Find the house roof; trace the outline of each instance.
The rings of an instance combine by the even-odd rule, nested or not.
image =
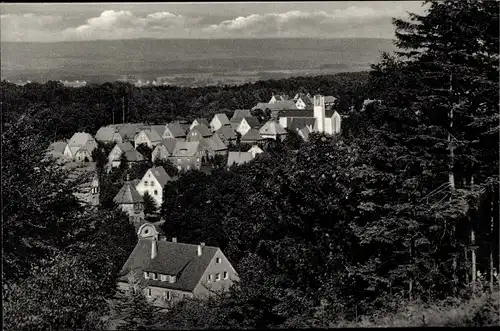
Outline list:
[[[157,142],[161,141],[162,138],[161,137],[155,130],[143,129],[145,130],[142,130],[151,142]]]
[[[162,187],[169,181],[171,180],[171,177],[170,177],[162,166],[158,166],[149,169],[153,175],[157,180]]]
[[[246,116],[248,117],[244,117],[244,118],[247,122],[250,127],[253,128],[257,129],[260,128],[261,125],[259,121],[256,117],[252,116]]]
[[[228,159],[227,164],[228,166],[232,166],[233,164],[240,165],[244,163],[249,162],[253,160],[253,154],[250,152],[229,152],[228,155]]]
[[[305,109],[305,110],[285,111],[284,111],[280,113],[280,117],[297,118],[303,117],[310,118],[314,118],[314,111],[310,109]],[[325,118],[331,118],[337,110],[325,110]]]
[[[316,120],[316,118],[312,117],[292,117],[288,120],[287,125],[287,127],[292,130],[299,130],[309,125],[313,127],[314,127]]]
[[[50,144],[47,150],[50,152],[60,153],[64,153],[64,150],[67,144],[66,142],[62,141],[57,141]]]
[[[237,138],[236,132],[230,127],[226,126],[224,126],[215,132],[215,133],[220,135],[224,137],[228,140],[232,140]]]
[[[193,131],[197,130],[199,132],[202,137],[208,137],[212,136],[212,133],[210,129],[205,125],[204,124],[200,124],[193,127],[190,132]]]
[[[219,113],[214,115],[214,118],[218,118],[220,123],[224,126],[225,125],[229,125],[230,123],[230,122],[226,114],[224,113]]]
[[[186,137],[185,128],[177,121],[169,123],[168,122],[167,126],[170,131],[175,138],[182,137]]]
[[[228,149],[218,134],[214,134],[212,137],[204,139],[208,142],[208,143],[213,151],[223,151]]]
[[[260,135],[282,135],[287,133],[285,129],[278,122],[274,120],[269,120],[269,121],[265,123],[259,131]]]
[[[131,182],[134,187],[135,187],[140,183],[141,179],[133,179]]]
[[[307,127],[303,127],[303,128],[299,130],[299,132],[305,141],[308,141],[309,137],[309,135],[311,132]]]
[[[252,152],[252,151],[256,153],[261,153],[265,152],[257,145],[254,145],[246,152]]]
[[[168,152],[168,153],[172,153],[178,141],[177,139],[173,138],[168,138],[161,140],[162,141],[158,144],[165,146]]]
[[[131,162],[137,162],[142,161],[145,159],[143,155],[134,149],[132,150],[127,150],[122,153],[124,153],[127,160]]]
[[[146,127],[146,125],[142,123],[126,123],[122,124],[115,125],[111,126],[116,128],[121,136],[125,139],[134,139],[136,134]]]
[[[251,109],[239,109],[235,110],[231,119],[231,121],[236,119],[240,119],[244,117],[252,116],[250,110]]]
[[[151,131],[156,132],[161,138],[163,134],[165,129],[165,125],[151,125],[150,128]]]
[[[172,156],[178,157],[187,156],[194,156],[198,150],[200,144],[201,143],[197,141],[191,142],[182,142],[178,141],[176,145],[173,152],[172,151]]]
[[[115,197],[114,197],[113,201],[118,204],[131,204],[143,202],[143,199],[136,189],[134,184],[130,181],[127,181],[122,187]]]
[[[71,138],[68,142],[68,143],[71,147],[76,146],[82,147],[86,145],[89,141],[93,143],[94,139],[89,133],[81,132],[76,132]]]
[[[294,110],[298,109],[294,101],[292,100],[285,100],[285,101],[269,104],[271,103],[259,103],[251,109],[261,109],[263,110],[268,109],[272,111],[273,110],[287,110],[289,109]]]
[[[263,140],[259,132],[259,130],[251,128],[244,136],[241,137],[241,141],[245,142],[246,141],[256,141]]]
[[[164,288],[192,292],[197,285],[215,254],[220,249],[212,246],[202,246],[202,256],[197,255],[198,245],[189,244],[166,241],[158,241],[147,239],[140,239],[122,269],[120,274],[125,275],[133,271],[148,285]],[[176,283],[171,283],[167,281],[153,280],[145,280],[143,274],[144,271],[177,276]],[[157,254],[155,258],[151,260],[151,252],[153,243],[157,244]],[[122,276],[119,280],[126,281],[126,277]]]
[[[325,96],[324,99],[325,103],[331,103],[336,102],[334,101],[338,99],[333,96]]]
[[[110,127],[108,126],[106,127],[102,127],[96,132],[95,139],[99,141],[108,142],[112,141],[114,136],[117,131],[114,127]]]
[[[130,142],[126,141],[128,142],[118,143],[116,144],[122,152],[131,151],[135,150],[133,146]]]
[[[210,124],[207,119],[203,118],[196,118],[198,119],[194,119],[197,121],[198,125],[204,125],[208,127],[210,126]]]

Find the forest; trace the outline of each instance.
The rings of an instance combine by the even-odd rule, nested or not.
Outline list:
[[[108,329],[120,320],[120,329],[148,330],[206,328],[307,328],[403,326],[483,326],[499,324],[499,175],[499,3],[488,1],[431,1],[427,16],[411,14],[408,20],[393,19],[399,53],[382,55],[370,72],[266,81],[238,86],[188,88],[174,87],[135,87],[114,83],[71,89],[54,82],[17,86],[2,82],[2,168],[4,251],[2,275],[4,279],[4,328],[8,330],[35,329]],[[336,95],[340,100],[339,113],[351,115],[343,121],[340,135],[312,134],[306,143],[292,138],[266,146],[265,153],[246,164],[229,170],[217,166],[211,173],[188,171],[166,187],[160,213],[165,220],[164,232],[182,242],[220,246],[240,275],[240,283],[208,300],[186,299],[165,313],[150,306],[140,294],[116,293],[115,277],[136,243],[134,228],[110,202],[93,211],[80,208],[69,192],[83,178],[71,180],[50,161],[43,161],[43,151],[50,141],[69,137],[73,132],[85,130],[93,134],[101,126],[112,122],[113,111],[118,123],[124,105],[127,122],[163,123],[175,118],[209,117],[223,109],[249,108],[276,93],[293,93],[301,91]],[[380,99],[383,103],[360,110],[365,98]],[[122,168],[109,183],[125,180]]]

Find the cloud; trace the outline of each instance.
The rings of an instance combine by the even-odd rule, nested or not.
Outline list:
[[[251,14],[237,17],[217,16],[206,14],[195,16],[177,14],[166,11],[136,13],[132,10],[117,10],[107,9],[92,17],[80,18],[76,23],[69,15],[55,16],[30,13],[26,14],[12,13],[1,15],[1,37],[3,41],[69,41],[111,39],[160,38],[242,38],[299,37],[322,38],[355,37],[372,37],[393,38],[394,32],[390,18],[404,16],[408,7],[404,2],[390,2],[386,5],[373,7],[356,5],[341,9],[312,11],[302,10],[292,10],[285,12]]]

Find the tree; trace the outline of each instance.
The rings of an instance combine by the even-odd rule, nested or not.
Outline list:
[[[156,202],[153,197],[148,193],[150,192],[145,192],[144,196],[143,194],[144,204],[144,211],[145,215],[149,215],[154,214],[157,212],[157,207]]]
[[[283,142],[285,146],[291,150],[297,150],[301,147],[304,142],[304,140],[300,137],[296,131],[291,130],[287,128],[286,130],[287,134],[285,139]]]
[[[120,164],[118,168],[118,173],[122,174],[122,175],[127,173],[128,172],[130,168],[129,166],[129,162],[125,154],[126,153],[121,153],[120,158]]]
[[[170,177],[175,177],[177,176],[179,172],[177,168],[174,165],[171,160],[167,159],[167,160],[157,158],[154,163],[154,166],[162,166]]]
[[[151,163],[152,157],[152,153],[153,151],[147,144],[143,143],[141,144],[139,144],[136,148],[137,151],[144,156],[145,160],[149,163]]]

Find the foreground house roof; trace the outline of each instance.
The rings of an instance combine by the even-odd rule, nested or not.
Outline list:
[[[233,164],[240,165],[249,162],[253,160],[253,154],[250,152],[229,152],[227,166],[232,166]]]
[[[140,239],[123,267],[121,271],[119,281],[126,281],[129,279],[125,276],[132,271],[146,285],[155,286],[168,289],[192,292],[200,281],[205,271],[219,248],[210,246],[202,246],[202,254],[198,257],[198,245],[189,244],[166,241],[159,241],[147,239]],[[172,283],[165,281],[144,279],[143,272],[152,272],[160,274],[176,276],[176,282]],[[155,243],[157,252],[155,257],[151,260],[151,250]]]
[[[237,134],[236,133],[232,128],[227,126],[223,126],[218,130],[214,133],[221,135],[228,140],[233,140],[237,138]]]
[[[150,169],[149,169],[154,177],[155,177],[159,184],[163,187],[167,182],[171,180],[171,177],[170,177],[162,166],[157,166],[159,167],[154,167]]]
[[[245,135],[241,137],[241,141],[244,142],[250,142],[264,140],[257,129],[251,128],[253,129],[248,130],[248,131]]]
[[[136,191],[135,186],[131,181],[127,181],[122,187],[115,197],[114,197],[113,201],[118,204],[132,204],[144,202],[142,196]]]

